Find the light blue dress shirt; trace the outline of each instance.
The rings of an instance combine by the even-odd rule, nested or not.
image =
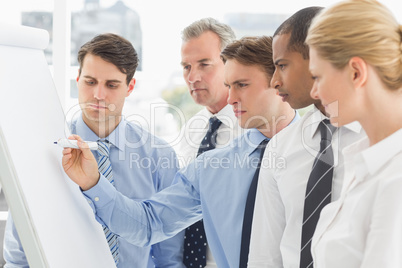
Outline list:
[[[98,217],[99,221],[104,223],[114,232],[125,238],[129,242],[139,246],[145,246],[161,241],[174,235],[203,217],[208,242],[217,264],[221,268],[239,267],[242,225],[245,206],[248,191],[259,161],[260,150],[258,146],[266,137],[255,129],[250,129],[243,135],[235,140],[227,147],[208,151],[202,154],[194,161],[177,173],[173,184],[166,189],[156,194],[150,199],[143,201],[130,200],[113,188],[105,177],[101,176],[97,185],[83,193],[92,201],[91,205]],[[296,114],[294,121],[300,117]]]
[[[110,157],[115,183],[115,188],[106,180],[112,188],[112,192],[117,192],[126,198],[132,200],[137,200],[149,198],[156,193],[171,185],[179,165],[174,150],[164,141],[152,135],[142,128],[123,119],[114,131],[106,138],[111,144]],[[151,246],[139,247],[129,243],[123,238],[119,236],[119,263],[118,268],[147,267],[178,267],[183,268],[182,259],[184,232],[180,232],[179,234],[169,239]],[[14,225],[11,220],[7,224],[5,239],[5,248],[4,255],[5,259],[9,264],[5,267],[27,267],[26,259]],[[81,115],[79,118],[71,124],[71,133],[77,134],[87,141],[96,141],[100,138],[84,123]],[[117,225],[127,225],[123,218]],[[93,151],[96,158],[98,157],[97,151]]]

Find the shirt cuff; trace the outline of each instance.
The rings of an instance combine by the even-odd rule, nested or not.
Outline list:
[[[98,182],[95,186],[90,189],[86,191],[82,191],[86,198],[89,199],[95,207],[95,209],[97,208],[101,208],[105,206],[114,200],[116,193],[116,188],[102,175],[100,175],[100,178]]]

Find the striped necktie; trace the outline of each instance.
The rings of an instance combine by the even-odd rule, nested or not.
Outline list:
[[[188,227],[185,231],[184,244],[183,262],[187,268],[194,267],[201,268],[206,266],[206,253],[207,241],[204,228],[203,221],[201,220]],[[197,156],[204,152],[215,148],[216,145],[217,131],[222,122],[214,116],[209,119],[209,127],[207,132],[200,145]]]
[[[99,140],[98,143],[98,155],[99,153],[98,162],[98,168],[99,172],[106,177],[113,186],[114,184],[114,180],[113,175],[112,168],[109,157],[110,147],[110,143],[106,140],[103,141]],[[116,266],[119,262],[119,245],[117,240],[118,236],[112,233],[107,226],[102,226],[111,252],[114,259]]]
[[[311,253],[311,240],[315,230],[322,208],[326,205],[331,202],[332,183],[334,160],[333,152],[331,144],[332,136],[336,128],[330,124],[329,120],[327,119],[321,121],[319,126],[321,135],[320,150],[315,159],[311,173],[307,184],[304,207],[302,231],[302,236],[300,258],[300,268],[313,268],[313,261]]]

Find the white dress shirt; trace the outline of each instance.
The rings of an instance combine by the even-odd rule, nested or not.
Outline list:
[[[339,200],[325,207],[322,211],[312,243],[312,250],[315,267],[323,268],[354,267],[375,268],[402,267],[402,143],[402,128],[392,135],[370,147],[367,137],[343,150],[346,160],[344,186]]]
[[[248,267],[298,268],[300,260],[301,234],[305,194],[307,184],[314,160],[320,148],[320,132],[317,127],[321,121],[326,118],[315,106],[297,122],[281,131],[271,139],[264,154],[264,158],[260,172],[254,213]],[[343,158],[341,153],[342,149],[365,136],[365,133],[356,121],[335,131],[332,138],[332,144],[334,155],[334,167],[332,191],[332,201],[337,199],[340,195],[344,173]]]
[[[196,158],[202,139],[204,138],[208,130],[209,124],[209,119],[214,116],[218,118],[222,123],[217,131],[216,148],[221,148],[229,145],[232,140],[244,133],[243,129],[240,127],[232,109],[232,106],[228,104],[216,114],[213,114],[205,108],[189,119],[189,120],[184,126],[181,131],[180,139],[179,143],[175,147],[178,158],[179,159],[180,167],[184,167]],[[207,259],[207,263],[206,268],[217,268],[216,264],[209,247],[208,246],[206,255]]]
[[[209,124],[209,119],[214,116],[218,118],[222,123],[217,132],[216,148],[221,148],[229,145],[232,140],[244,133],[243,129],[239,127],[237,119],[233,113],[232,106],[228,104],[216,114],[213,114],[204,108],[188,120],[181,130],[179,140],[176,145],[173,145],[176,151],[181,167],[187,166],[192,161],[196,158],[202,139],[204,138],[208,130]]]

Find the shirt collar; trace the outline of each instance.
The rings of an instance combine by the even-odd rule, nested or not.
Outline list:
[[[355,171],[357,181],[362,179],[367,174],[367,170],[364,166],[364,161],[360,153],[361,152],[369,146],[369,141],[367,137],[367,136],[358,141],[347,146],[343,149],[342,154],[344,155],[345,171],[347,166],[351,165]],[[346,185],[346,181],[343,183]]]
[[[252,128],[247,131],[244,138],[248,139],[245,142],[250,145],[248,155],[251,155],[257,148],[260,143],[264,140],[271,140],[265,136],[258,130],[254,128]]]
[[[317,133],[319,124],[322,120],[327,119],[329,120],[329,118],[323,114],[321,112],[314,104],[311,113],[306,113],[308,114],[304,115],[309,117],[305,120],[305,125],[308,129],[310,137],[313,138],[316,133]],[[360,133],[360,132],[362,128],[360,124],[356,121],[343,126],[342,127],[350,130],[356,133]]]
[[[295,115],[291,122],[288,124],[290,125],[294,123],[300,119],[301,118],[299,113],[296,109],[295,111]]]
[[[269,140],[271,139],[265,136],[258,130],[254,128],[251,129],[249,129],[245,135],[247,135],[248,136],[244,136],[249,140],[245,141],[247,142],[251,145],[250,147],[251,149],[249,153],[248,152],[249,155],[253,153],[257,148],[260,143],[264,140]],[[288,124],[290,125],[299,120],[300,118],[299,112],[295,111],[295,115],[291,122]]]
[[[233,129],[235,128],[235,124],[237,124],[237,118],[236,118],[232,109],[231,105],[228,104],[223,108],[218,112],[219,113],[213,114],[205,108],[204,109],[202,113],[208,118],[215,116],[216,117],[222,122],[222,124],[231,129]],[[205,128],[208,128],[208,121],[207,119],[205,126]]]
[[[122,117],[121,121],[115,129],[111,132],[109,136],[105,138],[107,140],[121,151],[124,151],[125,147],[125,132],[127,124],[127,121]],[[97,141],[100,139],[86,124],[83,120],[82,115],[78,117],[76,124],[76,133],[85,141]]]
[[[388,137],[373,145],[361,152],[361,156],[366,166],[367,171],[372,175],[379,171],[384,166],[391,161],[393,157],[395,157],[398,153],[402,152],[402,143],[400,142],[402,138],[402,129],[400,129]],[[367,140],[368,145],[368,137]]]

